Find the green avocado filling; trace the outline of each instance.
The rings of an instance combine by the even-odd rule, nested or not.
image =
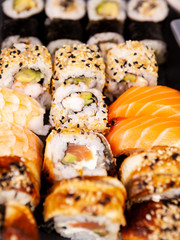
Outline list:
[[[42,81],[40,80],[44,78],[44,73],[43,75],[40,71],[36,71],[31,69],[23,69],[21,70],[14,75],[15,80],[16,80],[23,83],[36,83]]]
[[[69,153],[68,152],[64,158],[63,157],[62,163],[65,164],[70,164],[68,163],[72,164],[76,162],[77,158],[75,155]]]
[[[92,231],[94,232],[94,233],[102,237],[107,235],[107,231],[104,229],[96,229]]]
[[[88,92],[82,92],[81,95],[84,101],[84,104],[87,105],[91,104],[93,102],[93,98],[92,93]]]
[[[125,78],[122,80],[127,81],[135,82],[137,78],[137,76],[133,74],[129,73],[128,73],[123,77]]]
[[[118,4],[116,2],[110,1],[103,1],[97,6],[96,10],[99,15],[106,17],[117,17],[119,12],[118,9]]]
[[[13,3],[13,8],[17,13],[21,13],[22,11],[29,10],[36,7],[37,5],[36,1],[32,0],[14,0]]]
[[[91,80],[91,78],[85,77],[80,77],[76,78],[70,78],[65,81],[66,84],[75,84],[76,85],[80,83],[81,82],[85,83],[87,86],[90,84]]]

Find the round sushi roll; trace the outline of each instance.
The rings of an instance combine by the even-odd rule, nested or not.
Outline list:
[[[106,67],[107,87],[105,93],[110,99],[112,95],[117,98],[118,97],[129,88],[133,86],[152,86],[157,85],[157,79],[158,75],[157,73],[158,69],[156,60],[154,52],[151,48],[140,42],[136,41],[125,41],[127,42],[118,45],[109,50],[107,56],[106,60],[106,64],[107,68]]]
[[[109,127],[107,117],[107,111],[108,113],[107,107],[103,100],[103,96],[101,92],[96,89],[88,89],[85,84],[81,83],[78,85],[60,86],[55,92],[53,98],[50,114],[50,121],[51,125],[57,129],[62,129],[66,128],[71,129],[75,129],[79,128],[85,131],[93,131],[97,132],[106,133]]]
[[[116,20],[102,20],[98,21],[94,21],[90,22],[87,28],[88,32],[90,36],[87,42],[87,44],[92,45],[96,44],[101,53],[104,59],[106,57],[107,51],[115,45],[121,43],[125,41],[123,35],[123,27],[121,23],[120,25],[120,22]]]
[[[155,240],[164,239],[179,240],[180,232],[180,199],[175,199],[170,201],[161,201],[157,203],[150,201],[135,205],[128,211],[127,216],[127,225],[121,229],[121,235],[122,239],[127,240],[125,239],[132,240]]]
[[[21,240],[25,239],[28,240],[39,240],[38,228],[35,220],[30,210],[25,206],[15,201],[9,201],[4,204],[0,204],[0,230],[1,228],[0,234],[0,238],[4,240],[10,240],[8,239],[14,240],[12,239]]]
[[[33,211],[38,204],[40,200],[40,171],[38,171],[38,177],[37,179],[34,175],[35,170],[36,168],[36,172],[39,167],[37,162],[30,161],[27,159],[14,156],[13,157],[7,156],[8,157],[4,156],[5,157],[0,157],[0,183],[1,181],[0,190],[0,204],[2,204],[7,201],[12,200],[14,200],[22,204],[27,205],[32,209]],[[42,161],[41,164],[42,166]]]
[[[89,21],[97,21],[105,19],[109,19],[110,20],[115,19],[121,22],[122,24],[125,20],[126,16],[126,4],[124,0],[89,0],[87,6],[88,15]]]
[[[2,4],[2,8],[4,13],[9,17],[14,19],[21,18],[27,18],[34,15],[39,13],[43,10],[44,6],[44,1],[42,0],[5,0]]]
[[[157,147],[153,147],[152,149],[143,151],[139,153],[135,153],[124,160],[121,166],[120,173],[122,183],[124,184],[127,190],[128,198],[130,204],[149,200],[157,201],[165,199],[172,199],[178,197],[180,194],[180,152],[179,148],[173,147],[159,146]]]
[[[55,230],[61,235],[72,239],[73,240],[82,240],[86,239],[91,240],[105,240],[110,239],[115,240],[119,239],[118,236],[120,225],[124,226],[126,223],[124,215],[126,192],[124,187],[119,180],[111,177],[86,177],[80,178],[73,178],[75,179],[64,180],[54,185],[44,204],[44,218],[45,222],[53,220]]]
[[[59,18],[60,19],[65,19],[78,20],[83,18],[86,13],[86,2],[83,0],[73,0],[69,1],[63,0],[47,0],[45,6],[45,12],[47,16],[51,19]]]
[[[113,158],[110,147],[105,137],[100,134],[96,134],[92,132],[88,133],[83,133],[78,130],[76,131],[61,131],[60,133],[54,130],[53,130],[46,140],[45,155],[43,169],[44,174],[48,179],[50,181],[57,181],[66,178],[70,178],[78,176],[106,176]]]
[[[163,21],[167,17],[169,9],[165,0],[130,0],[127,5],[127,14],[130,19],[137,21],[146,21],[159,22]]]
[[[10,36],[4,39],[1,45],[1,49],[6,48],[13,48],[14,46],[14,44],[19,43],[29,44],[34,45],[42,45],[41,41],[37,38],[32,36],[26,37],[22,37],[19,35],[13,35],[15,36]]]
[[[0,87],[6,87],[21,91],[37,100],[43,107],[49,108],[51,99],[50,95],[47,91],[49,88],[49,84],[52,74],[52,66],[50,53],[48,52],[47,48],[41,45],[32,45],[20,43],[19,44],[15,44],[13,48],[6,48],[2,50],[0,57],[2,59],[0,68],[1,72],[0,79]]]
[[[89,88],[95,88],[101,91],[105,84],[105,65],[103,59],[97,50],[97,46],[91,46],[84,44],[76,44],[72,46],[64,46],[57,51],[56,51],[54,63],[54,73],[52,81],[52,87],[57,88],[63,83],[67,85],[75,84],[79,84],[81,82],[85,83]]]

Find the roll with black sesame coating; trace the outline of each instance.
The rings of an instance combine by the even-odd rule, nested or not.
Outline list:
[[[101,91],[105,84],[105,65],[103,59],[97,50],[97,46],[91,46],[84,44],[76,44],[72,46],[65,46],[61,48],[56,52],[54,62],[54,73],[52,81],[52,85],[55,89],[63,83],[67,85],[76,84],[78,85],[81,82],[85,83],[89,88],[95,88]]]
[[[71,85],[67,86],[63,85],[58,88],[57,89],[54,94],[50,114],[50,121],[51,125],[57,129],[64,129],[68,128],[70,130],[79,128],[84,131],[92,131],[106,134],[109,128],[107,116],[108,111],[105,103],[104,102],[102,93],[96,89],[90,89],[83,83],[79,83],[79,85]]]
[[[119,180],[111,177],[86,177],[80,178],[81,177],[67,180],[63,180],[55,184],[51,192],[47,197],[44,204],[44,220],[46,222],[52,219],[54,223],[55,230],[64,237],[68,237],[74,240],[82,240],[86,239],[91,240],[115,240],[119,239],[118,234],[120,225],[125,225],[126,223],[124,216],[125,201],[126,197],[126,192],[124,187]]]

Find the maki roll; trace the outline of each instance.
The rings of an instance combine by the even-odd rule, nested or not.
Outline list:
[[[150,201],[134,205],[127,213],[127,226],[123,227],[121,233],[122,239],[127,240],[147,240],[151,239],[155,240],[164,239],[179,240],[180,234],[180,199],[173,199],[175,200],[167,201],[154,202]]]
[[[18,91],[6,88],[0,88],[1,109],[0,110],[0,122],[11,122],[30,129],[31,130],[37,134],[42,135],[46,135],[48,132],[50,127],[48,125],[44,125],[44,118],[45,110],[32,98]]]
[[[140,202],[150,200],[157,201],[165,199],[172,199],[178,197],[180,194],[180,150],[175,147],[157,146],[159,147],[153,147],[152,149],[143,151],[139,153],[135,153],[124,160],[121,166],[120,173],[122,182],[125,186],[127,190],[128,199],[131,204],[135,202]]]
[[[14,19],[21,18],[27,18],[34,15],[39,13],[43,10],[44,6],[44,1],[42,0],[5,0],[2,4],[2,8],[4,13],[9,17]]]
[[[109,50],[107,55],[106,62],[106,72],[107,82],[105,94],[111,99],[113,95],[116,99],[118,97],[129,88],[133,86],[152,86],[157,85],[157,79],[158,75],[157,73],[158,69],[157,64],[155,57],[154,52],[151,48],[140,42],[136,41],[125,41],[127,42],[118,45]]]
[[[32,214],[28,208],[27,206],[22,205],[15,201],[9,201],[4,204],[0,204],[0,239],[7,240],[11,239],[22,240],[24,239],[29,240],[38,240],[40,239],[36,222]]]
[[[108,50],[113,46],[120,43],[124,42],[123,31],[123,27],[122,25],[119,21],[115,20],[101,20],[99,21],[91,21],[88,25],[87,30],[90,36],[87,42],[87,44],[92,45],[96,44],[98,47],[98,48],[102,54],[102,55],[105,59]]]
[[[78,85],[60,86],[55,92],[52,103],[50,114],[50,124],[57,129],[63,129],[67,128],[72,130],[77,128],[81,129],[85,131],[92,131],[106,133],[109,127],[107,117],[107,109],[106,105],[103,100],[103,96],[101,92],[96,89],[88,89],[82,82]]]
[[[92,176],[106,176],[113,158],[110,147],[107,141],[104,136],[100,134],[91,133],[83,133],[79,131],[61,131],[60,133],[54,130],[53,130],[46,140],[45,154],[43,170],[46,177],[51,181],[57,181],[66,178],[70,178],[78,176]]]
[[[76,178],[67,180],[63,180],[59,183],[55,184],[50,195],[46,199],[44,205],[44,216],[45,222],[53,219],[55,230],[64,237],[68,237],[74,240],[82,240],[86,239],[91,240],[115,240],[119,239],[118,234],[120,225],[125,225],[126,223],[124,216],[125,201],[126,197],[126,192],[124,187],[119,180],[109,177],[88,177],[84,178]]]
[[[81,45],[65,46],[58,50],[55,55],[54,66],[54,73],[52,81],[52,87],[57,88],[63,83],[66,85],[84,83],[90,88],[96,88],[101,91],[105,84],[105,67],[103,59],[97,50],[96,46],[91,46],[84,44],[79,44]]]
[[[130,19],[137,21],[142,21],[142,22],[146,21],[159,22],[163,21],[167,17],[169,9],[165,0],[130,0],[127,5],[127,14]]]
[[[112,19],[120,21],[122,23],[123,23],[126,17],[126,5],[124,0],[89,0],[87,6],[88,15],[89,21],[97,21],[105,19],[112,20]]]
[[[46,47],[40,45],[18,44],[14,44],[16,45],[12,48],[3,49],[0,56],[1,60],[1,64],[0,68],[1,72],[0,79],[0,87],[7,87],[15,89],[21,91],[30,96],[34,98],[43,106],[50,107],[50,96],[47,90],[49,88],[49,84],[52,74],[52,68],[51,57]]]
[[[47,0],[45,6],[45,12],[48,17],[48,18],[53,19],[57,18],[61,19],[78,20],[82,18],[83,18],[86,13],[86,2],[83,0],[70,0],[72,1],[64,0]]]

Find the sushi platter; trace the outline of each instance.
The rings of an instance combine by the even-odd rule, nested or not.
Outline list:
[[[0,175],[0,240],[13,240],[71,240],[180,240],[180,235],[180,44],[180,5],[178,0],[26,0],[0,0]]]

